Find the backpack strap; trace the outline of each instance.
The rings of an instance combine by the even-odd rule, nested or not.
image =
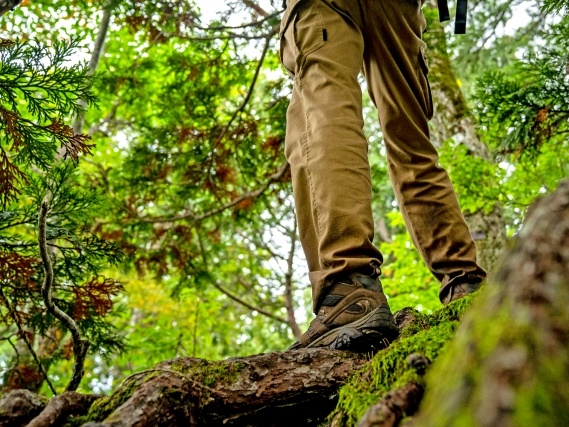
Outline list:
[[[466,27],[467,9],[467,0],[457,0],[457,8],[455,24],[455,34],[465,34]],[[447,0],[438,0],[439,17],[441,22],[445,21],[450,20],[450,15]]]
[[[455,34],[465,34],[466,27],[467,11],[467,0],[457,0],[457,9],[455,23]]]
[[[438,6],[440,22],[442,22],[450,20],[450,14],[449,12],[447,0],[438,0]]]

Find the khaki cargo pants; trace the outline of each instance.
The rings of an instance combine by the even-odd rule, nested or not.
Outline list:
[[[362,96],[358,76],[362,69],[372,99],[378,110],[387,156],[391,181],[410,234],[430,270],[441,282],[441,300],[450,285],[466,282],[477,283],[485,278],[485,272],[476,264],[476,249],[462,214],[447,173],[438,163],[438,155],[429,138],[428,120],[432,117],[433,109],[425,59],[425,45],[421,37],[426,25],[419,0],[288,0],[280,31],[282,63],[294,79],[293,91],[287,114],[285,153],[290,164],[300,238],[308,262],[315,312],[327,284],[334,275],[354,271],[370,274],[382,263],[382,254],[372,243],[374,231],[371,203],[371,188],[367,141],[363,133]]]

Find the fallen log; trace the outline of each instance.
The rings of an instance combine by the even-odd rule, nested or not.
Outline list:
[[[22,427],[26,425],[46,407],[47,398],[40,396],[33,392],[28,390],[19,389],[8,392],[0,401],[0,427]]]
[[[88,411],[94,401],[97,400],[103,396],[97,395],[86,395],[70,391],[58,395],[51,398],[45,408],[34,418],[25,427],[49,427],[62,424],[68,417],[75,415],[83,415]]]
[[[93,422],[87,423],[85,427],[119,427],[151,425],[169,426],[190,425],[227,426],[317,426],[329,414],[336,404],[336,392],[352,371],[365,363],[367,359],[359,354],[323,349],[305,349],[296,351],[278,352],[216,362],[190,358],[180,358],[160,363],[152,369],[129,377],[109,398],[101,399],[94,404],[89,415]]]

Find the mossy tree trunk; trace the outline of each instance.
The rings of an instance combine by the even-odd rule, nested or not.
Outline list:
[[[520,233],[515,246],[509,253],[483,297],[467,315],[450,348],[428,374],[428,386],[420,417],[414,423],[418,426],[474,425],[479,426],[543,426],[568,425],[569,419],[569,181],[564,181],[554,194],[545,198],[533,207]]]

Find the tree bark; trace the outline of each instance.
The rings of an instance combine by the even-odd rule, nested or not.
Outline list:
[[[411,382],[402,387],[390,392],[380,400],[380,402],[370,407],[366,413],[359,422],[357,427],[394,427],[398,426],[401,420],[407,415],[415,413],[421,400],[423,393],[423,387],[415,382]]]
[[[57,425],[61,425],[64,420],[71,415],[77,415],[84,414],[90,407],[94,401],[102,397],[97,395],[85,395],[77,393],[73,391],[68,391],[52,398],[47,405],[38,416],[33,419],[26,427],[49,427]]]
[[[22,427],[28,424],[30,420],[36,416],[44,409],[47,399],[36,394],[28,390],[23,389],[21,390],[14,390],[7,392],[0,401],[0,427]]]
[[[365,357],[352,353],[321,349],[307,349],[296,351],[280,352],[216,362],[190,358],[180,358],[158,364],[151,370],[129,378],[110,398],[96,403],[97,409],[91,411],[96,421],[85,425],[93,427],[113,426],[118,427],[152,425],[168,426],[191,425],[224,426],[247,426],[252,425],[275,426],[317,426],[331,411],[335,405],[337,391],[347,378],[349,373],[366,362]],[[129,390],[135,391],[125,399],[125,392]]]
[[[448,352],[433,366],[420,416],[413,425],[422,426],[474,425],[479,427],[525,425],[566,425],[569,418],[569,305],[569,180],[561,184],[556,192],[534,205],[520,233],[515,246],[504,260],[494,279],[490,281],[485,294],[464,320]]]

